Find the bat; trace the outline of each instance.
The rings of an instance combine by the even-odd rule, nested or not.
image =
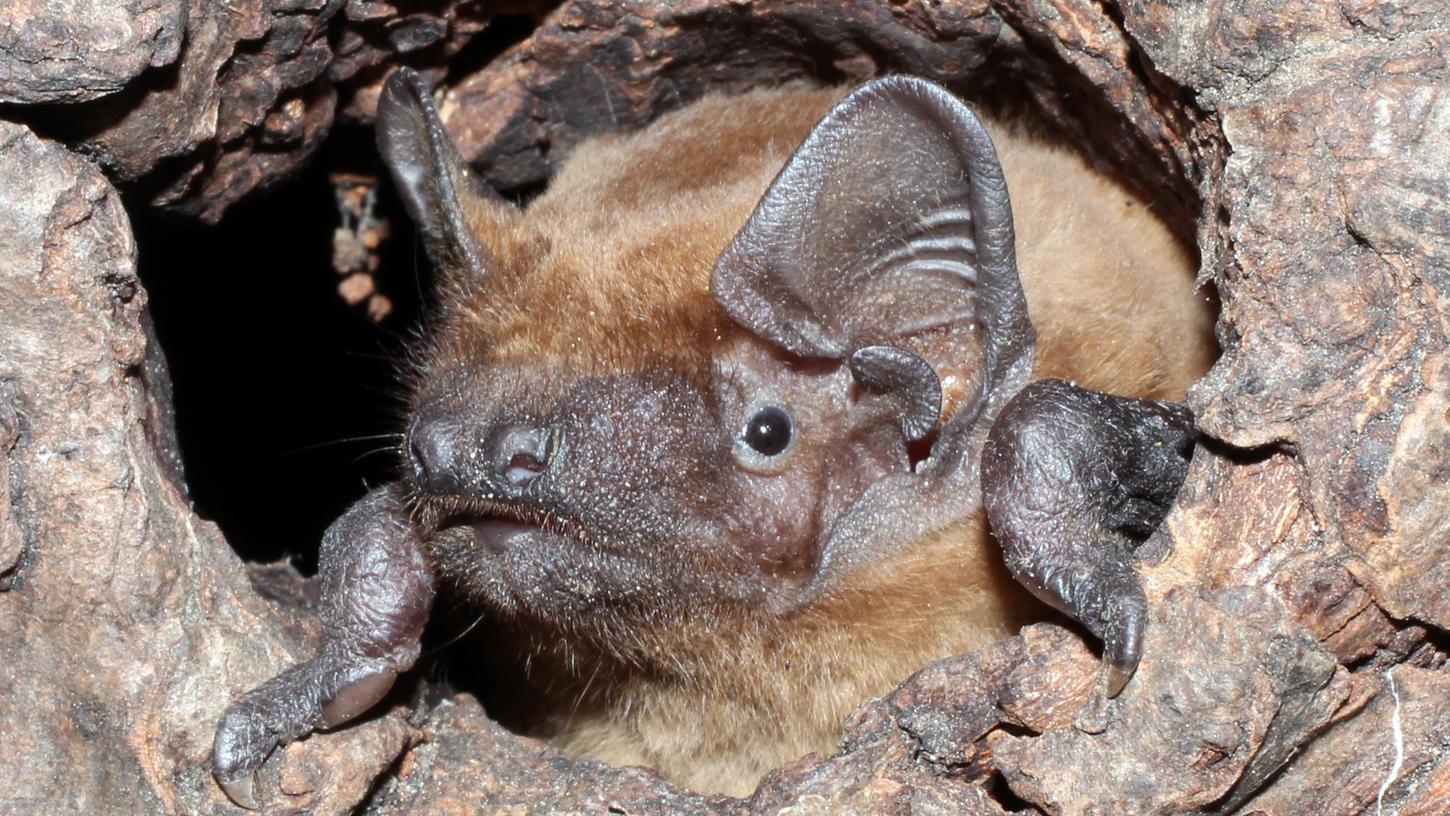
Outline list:
[[[944,89],[921,79],[888,76],[851,90],[784,88],[705,98],[633,134],[598,137],[577,146],[540,197],[522,209],[493,194],[457,153],[420,78],[402,68],[386,82],[376,118],[379,148],[439,277],[436,325],[415,356],[400,479],[370,491],[326,530],[319,560],[325,640],[316,655],[241,696],[218,722],[213,774],[238,804],[256,806],[255,771],[277,745],[353,718],[377,702],[419,655],[419,639],[438,591],[484,610],[511,634],[494,645],[499,661],[514,661],[531,712],[527,729],[576,754],[656,768],[673,781],[701,790],[746,794],[767,770],[808,751],[829,751],[847,713],[928,663],[1008,635],[1045,613],[1032,594],[1080,619],[1101,639],[1114,692],[1136,666],[1144,608],[1131,550],[1163,517],[1193,450],[1192,415],[1172,402],[1213,361],[1212,310],[1192,290],[1189,256],[1138,199],[1070,153],[981,118]]]

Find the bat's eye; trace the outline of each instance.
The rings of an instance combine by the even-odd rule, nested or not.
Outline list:
[[[781,408],[774,406],[767,406],[754,414],[747,423],[743,432],[744,441],[754,450],[766,456],[774,456],[785,450],[790,444],[792,432],[792,423],[789,414]]]

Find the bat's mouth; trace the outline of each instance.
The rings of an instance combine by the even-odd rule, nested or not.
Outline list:
[[[504,516],[491,515],[476,520],[468,525],[472,530],[476,541],[479,546],[492,553],[502,555],[517,545],[522,537],[538,532],[542,529],[540,525],[534,524],[515,518]]]
[[[557,513],[526,505],[455,497],[431,496],[414,501],[415,521],[424,530],[431,530],[434,536],[447,531],[453,535],[470,532],[481,552],[492,555],[505,555],[531,543],[536,544],[544,541],[569,543],[584,549],[598,552],[606,549],[586,527]]]

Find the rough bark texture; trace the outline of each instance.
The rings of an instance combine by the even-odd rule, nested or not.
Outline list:
[[[747,801],[703,797],[673,788],[648,772],[575,761],[498,728],[465,696],[419,712],[410,725],[400,704],[363,724],[292,745],[267,764],[262,781],[274,808],[320,812],[604,811],[621,813],[1046,812],[1444,813],[1450,810],[1450,588],[1443,571],[1450,544],[1450,32],[1441,2],[973,0],[943,3],[613,2],[577,0],[554,10],[530,38],[449,87],[443,113],[465,152],[500,187],[537,184],[584,134],[640,124],[711,89],[903,71],[927,75],[988,106],[1019,106],[1143,188],[1171,221],[1198,237],[1205,277],[1221,293],[1223,358],[1190,395],[1206,434],[1176,508],[1145,549],[1144,583],[1153,608],[1142,667],[1119,699],[1103,700],[1092,653],[1078,633],[1045,623],[976,653],[932,666],[854,716],[834,757],[807,757],[777,772]],[[437,76],[494,9],[444,1],[410,12],[360,0],[190,2],[184,15],[166,4],[76,4],[61,23],[0,9],[0,100],[97,102],[8,109],[20,124],[0,124],[0,610],[7,673],[0,673],[0,812],[230,812],[205,765],[214,721],[230,698],[312,648],[307,585],[287,569],[244,568],[213,527],[192,516],[170,465],[162,388],[149,365],[129,229],[113,188],[79,150],[159,204],[214,218],[244,193],[292,171],[325,135],[339,106],[363,120],[382,67],[408,55]]]
[[[234,810],[215,791],[207,766],[214,725],[225,700],[295,660],[315,644],[317,626],[304,609],[274,600],[288,584],[267,570],[260,573],[261,594],[214,526],[195,517],[167,462],[168,417],[156,411],[145,386],[148,346],[141,322],[146,296],[134,274],[135,247],[118,196],[94,166],[17,125],[0,123],[0,370],[0,618],[0,649],[7,666],[0,674],[0,735],[8,758],[0,764],[0,813],[190,813]],[[346,812],[409,741],[413,732],[398,713],[387,713],[328,742],[294,747],[277,771],[296,804],[321,813]]]
[[[181,49],[187,9],[180,0],[73,0],[12,0],[0,9],[0,102],[30,103],[60,101],[75,102],[96,98],[117,91],[149,67],[168,65],[177,59]]]
[[[492,9],[471,0],[440,0],[396,5],[372,0],[187,0],[170,3],[78,3],[72,13],[56,8],[53,1],[25,2],[0,9],[0,101],[28,102],[97,100],[86,105],[49,108],[32,113],[37,127],[95,157],[115,177],[140,189],[153,204],[215,222],[238,199],[295,171],[311,156],[330,130],[341,100],[345,113],[370,117],[382,78],[390,66],[417,60],[436,81],[444,75],[443,63],[487,25]]]

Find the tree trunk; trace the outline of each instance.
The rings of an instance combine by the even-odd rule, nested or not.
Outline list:
[[[213,525],[193,515],[179,470],[165,371],[150,333],[123,201],[216,221],[240,198],[299,170],[339,118],[366,122],[386,68],[407,62],[448,83],[443,115],[465,154],[500,189],[543,183],[565,150],[587,134],[639,125],[706,92],[802,79],[839,82],[895,71],[929,76],[986,108],[1024,110],[1140,189],[1201,250],[1203,280],[1220,294],[1222,358],[1189,395],[1206,440],[1169,519],[1146,545],[1142,574],[1153,609],[1140,670],[1120,698],[1103,699],[1091,644],[1054,623],[926,669],[853,715],[834,757],[806,757],[774,773],[749,800],[699,796],[642,771],[573,760],[494,725],[465,694],[431,705],[401,699],[364,722],[292,744],[267,763],[262,782],[277,809],[316,813],[527,812],[693,813],[844,812],[1208,812],[1432,814],[1450,812],[1450,583],[1443,570],[1450,553],[1450,36],[1443,3],[1078,0],[568,2],[554,9],[432,0],[407,13],[371,0],[85,2],[56,20],[49,4],[23,1],[0,12],[0,150],[0,617],[1,813],[235,812],[209,776],[212,729],[226,703],[315,647],[314,584],[287,567],[245,565]],[[494,12],[538,15],[533,33],[495,55],[478,45]]]

